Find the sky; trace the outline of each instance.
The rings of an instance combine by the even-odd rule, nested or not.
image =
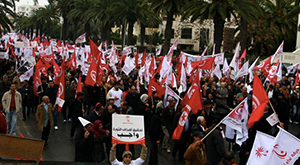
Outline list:
[[[33,5],[33,3],[34,5],[33,0],[19,0],[19,2],[16,2],[16,7],[18,7],[20,5],[24,5],[28,4],[29,5]],[[39,4],[37,5],[43,6],[48,4],[48,1],[46,0],[38,0]]]

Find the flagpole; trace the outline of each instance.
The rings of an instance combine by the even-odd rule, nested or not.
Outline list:
[[[276,114],[275,110],[271,102],[269,101],[271,100],[268,101],[271,107],[271,108],[275,114],[275,115],[277,118],[280,124],[280,121],[277,115]]]

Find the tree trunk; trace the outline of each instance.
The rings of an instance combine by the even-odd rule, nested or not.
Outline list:
[[[220,53],[222,43],[223,39],[223,35],[224,25],[225,21],[222,18],[220,14],[219,16],[218,12],[214,17],[214,42],[216,46],[215,47],[215,54]]]
[[[90,37],[90,25],[89,20],[86,24],[85,22],[85,29],[86,35],[86,39],[89,39]]]
[[[65,41],[66,39],[67,32],[68,26],[68,21],[67,17],[64,17],[63,19],[63,23],[62,36],[62,40]]]
[[[76,17],[73,21],[73,40],[74,44],[77,37],[77,33],[78,25],[77,27],[78,21]]]
[[[144,46],[145,36],[145,27],[143,23],[141,23],[141,30],[140,34],[141,32],[140,37],[140,44],[142,48]]]
[[[106,26],[107,26],[106,34],[107,33],[106,35],[107,39],[106,39],[108,43],[111,43],[111,24],[107,24]]]
[[[126,22],[124,22],[122,26],[122,38],[121,36],[122,40],[122,51],[123,49],[126,44],[125,39],[126,41],[125,37],[126,39]]]
[[[240,26],[240,37],[241,47],[241,51],[244,51],[247,47],[247,39],[248,35],[247,30],[247,22],[242,18],[241,17]]]
[[[133,32],[133,28],[135,21],[129,21],[128,28],[128,40],[127,45],[130,46],[128,45],[133,45],[133,44],[131,40],[132,40]]]
[[[164,38],[163,54],[163,55],[167,54],[169,49],[172,36],[172,32],[173,16],[173,12],[169,11],[171,12],[167,12],[167,19],[165,31]]]

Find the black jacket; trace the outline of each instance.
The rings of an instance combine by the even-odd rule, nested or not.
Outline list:
[[[85,138],[84,137],[84,132],[83,130],[76,134],[75,139],[75,162],[94,162],[94,155],[93,157],[95,150],[94,146],[95,142],[94,139],[94,135],[91,131],[87,139]]]
[[[55,105],[57,92],[58,89],[57,86],[52,87],[54,88],[47,88],[46,92],[45,90],[45,95],[49,97],[50,101],[51,104],[54,105]]]
[[[220,162],[224,155],[225,155],[225,151],[224,142],[223,138],[221,134],[221,130],[218,128],[217,127],[208,137],[207,135],[206,142],[207,156],[208,160],[211,164]],[[208,132],[211,130],[215,127],[215,124],[214,124],[209,128]]]
[[[162,132],[161,121],[159,115],[155,114],[151,117],[149,125],[149,133],[151,141],[158,141],[160,138],[160,136]]]
[[[90,112],[92,113],[88,116],[90,117],[88,118],[91,123],[94,123],[94,121],[99,120],[101,120],[103,123],[103,114],[97,115],[96,111],[92,111],[94,112]]]
[[[77,119],[78,121],[78,117],[83,117],[82,108],[82,102],[80,102],[76,99],[74,99],[70,104],[70,108],[69,106],[71,113],[71,115],[73,119]]]

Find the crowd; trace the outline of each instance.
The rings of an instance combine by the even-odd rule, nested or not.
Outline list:
[[[86,78],[78,67],[77,69],[65,68],[65,101],[62,108],[63,122],[72,122],[72,127],[70,131],[70,140],[75,140],[75,161],[82,162],[104,162],[108,160],[113,164],[130,164],[142,164],[146,160],[147,148],[143,143],[140,157],[135,160],[136,155],[133,145],[129,145],[129,151],[125,151],[125,145],[111,144],[112,138],[112,114],[116,113],[121,114],[141,115],[145,116],[146,141],[150,151],[149,164],[154,165],[159,164],[157,151],[159,146],[171,154],[174,160],[184,161],[188,164],[197,164],[228,165],[235,164],[236,157],[234,153],[238,153],[240,165],[246,164],[250,152],[255,138],[256,130],[272,135],[276,135],[278,128],[269,124],[265,119],[273,113],[269,105],[265,110],[264,115],[249,131],[249,138],[240,146],[235,143],[235,131],[230,137],[224,125],[217,125],[231,110],[247,97],[249,114],[252,109],[252,84],[247,78],[241,78],[234,80],[225,75],[221,78],[206,76],[200,78],[202,100],[197,100],[203,103],[203,108],[198,110],[195,114],[191,112],[188,116],[179,140],[173,140],[172,135],[178,124],[179,119],[182,113],[182,105],[172,97],[167,97],[168,105],[164,106],[164,97],[159,95],[157,91],[153,91],[152,96],[148,97],[148,91],[146,83],[141,83],[138,79],[138,68],[135,68],[128,76],[118,67],[116,73],[103,71],[104,74],[101,81],[93,86],[86,86],[84,82]],[[57,118],[58,114],[56,100],[59,87],[55,84],[54,70],[51,66],[47,71],[49,77],[41,76],[41,82],[36,91],[38,96],[34,94],[33,85],[33,79],[20,81],[18,77],[28,69],[18,65],[19,70],[15,70],[15,59],[11,54],[9,59],[0,60],[2,68],[0,72],[1,79],[0,86],[0,95],[2,108],[6,115],[7,129],[5,133],[15,135],[15,128],[17,120],[17,113],[21,111],[24,122],[33,112],[38,122],[38,130],[42,132],[41,139],[45,141],[45,148],[51,128],[58,130]],[[300,112],[300,91],[299,84],[295,84],[293,75],[283,76],[281,81],[277,83],[266,82],[264,86],[271,103],[274,107],[280,121],[279,125],[288,130],[288,123],[298,124]],[[187,92],[179,93],[177,89],[170,85],[170,88],[183,98]],[[55,60],[59,66],[62,62],[62,58],[58,53]],[[81,92],[76,92],[79,80],[81,78],[82,88]],[[229,144],[229,148],[225,148],[224,141],[225,136]],[[260,74],[260,79],[264,82],[266,76]],[[154,78],[159,82],[160,77],[157,73]],[[187,89],[191,86],[191,82],[187,80]],[[203,141],[202,139],[209,131],[210,133]],[[176,66],[177,61],[173,60],[173,66]],[[36,56],[36,62],[40,57]]]

